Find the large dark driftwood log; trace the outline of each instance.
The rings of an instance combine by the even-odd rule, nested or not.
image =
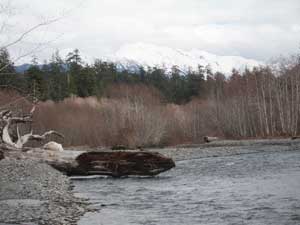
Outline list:
[[[175,167],[175,164],[173,160],[155,152],[137,151],[110,151],[98,152],[72,151],[68,150],[60,152],[56,152],[39,149],[33,149],[26,152],[14,151],[5,151],[5,156],[13,158],[33,159],[47,163],[58,170],[70,175],[107,175],[115,177],[119,177],[131,175],[148,176],[153,176]]]

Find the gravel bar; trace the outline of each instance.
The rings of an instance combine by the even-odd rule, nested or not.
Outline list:
[[[69,179],[58,171],[48,165],[31,160],[22,160],[4,159],[0,161],[0,225],[9,225],[13,224],[28,225],[62,225],[77,224],[77,221],[87,210],[88,203],[83,199],[76,198],[72,192],[72,185]]]
[[[181,145],[172,147],[168,147],[160,149],[147,149],[150,151],[155,151],[165,155],[172,158],[177,161],[187,160],[200,158],[213,157],[223,157],[235,155],[246,154],[257,154],[265,152],[275,152],[300,150],[300,140],[282,139],[258,139],[254,140],[222,140],[216,141],[209,143],[203,144],[199,144]]]

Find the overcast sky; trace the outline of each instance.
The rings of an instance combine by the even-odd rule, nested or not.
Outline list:
[[[60,20],[46,27],[42,27],[29,35],[21,43],[10,50],[14,56],[27,52],[38,43],[42,43],[39,51],[34,53],[39,57],[48,58],[57,49],[63,52],[76,48],[93,57],[100,57],[114,52],[123,45],[130,43],[143,42],[187,50],[196,48],[220,55],[238,55],[249,58],[266,61],[272,57],[285,54],[300,52],[300,0],[155,0],[32,0],[0,0],[2,4],[9,3],[13,14],[9,16],[0,16],[1,21],[7,21],[9,25],[4,33],[0,34],[0,40],[2,45],[13,39],[17,35],[41,21],[48,18],[54,18],[60,15],[65,15]]]

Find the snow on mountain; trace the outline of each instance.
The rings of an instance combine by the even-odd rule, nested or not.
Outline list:
[[[121,68],[132,70],[136,70],[140,66],[147,68],[147,66],[165,68],[168,72],[175,64],[182,71],[186,71],[190,68],[197,71],[198,65],[206,66],[210,66],[213,72],[221,72],[225,74],[230,74],[233,68],[240,70],[244,70],[246,67],[250,69],[256,66],[263,65],[263,63],[252,59],[248,59],[238,56],[220,56],[196,49],[194,49],[187,51],[149,44],[141,43],[123,45],[116,53],[102,58],[104,60],[114,62]]]

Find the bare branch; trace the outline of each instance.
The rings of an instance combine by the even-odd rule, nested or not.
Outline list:
[[[30,95],[25,96],[25,95],[26,95],[25,91],[19,88],[12,85],[0,85],[0,88],[5,89],[3,88],[12,89],[16,91],[17,91],[25,97],[21,97],[21,98],[25,98],[30,97]]]
[[[3,119],[6,123],[6,125],[4,127],[2,131],[2,141],[6,144],[10,146],[15,147],[17,148],[16,144],[13,142],[10,136],[9,132],[9,128],[11,124],[11,120],[9,119],[5,119],[6,117],[6,115]]]
[[[33,134],[32,130],[30,133],[24,135],[19,138],[16,144],[17,147],[18,145],[18,148],[22,148],[29,140],[41,141],[46,139],[46,137],[51,135],[53,134],[63,138],[65,137],[61,134],[55,131],[51,130],[46,132],[42,135]]]
[[[23,58],[24,58],[33,54],[34,53],[40,52],[41,51],[46,49],[41,47],[46,46],[51,43],[55,41],[61,37],[63,35],[60,35],[54,39],[51,40],[46,42],[40,43],[39,43],[33,48],[29,51],[24,54],[21,55],[11,60],[14,62],[14,63],[22,59]],[[6,69],[10,64],[11,63],[7,63],[7,64],[3,66],[0,68],[0,72]],[[8,75],[11,73],[0,73],[0,75]]]
[[[38,140],[38,141],[46,139],[47,136],[54,135],[58,136],[62,138],[64,138],[64,136],[60,133],[53,130],[51,130],[46,132],[42,135],[31,135],[31,140]]]
[[[13,117],[9,119],[11,124],[24,123],[31,123],[34,121],[30,118],[33,116],[29,115],[28,116],[20,117]]]
[[[30,115],[33,115],[34,111],[35,113],[36,108],[36,104],[34,104],[30,112]]]
[[[16,103],[21,101],[22,100],[26,99],[26,97],[20,97],[22,98],[18,98],[5,104],[0,107],[0,109],[4,109],[11,105],[16,104]]]
[[[60,17],[50,20],[45,21],[34,26],[29,29],[23,33],[17,38],[13,41],[5,45],[0,47],[0,49],[6,49],[16,44],[21,41],[29,34],[35,30],[41,27],[49,25],[59,20],[60,19],[62,18]]]
[[[12,113],[11,112],[10,110],[4,110],[0,112],[0,118],[1,116],[0,120],[1,119],[7,115],[8,113]]]

